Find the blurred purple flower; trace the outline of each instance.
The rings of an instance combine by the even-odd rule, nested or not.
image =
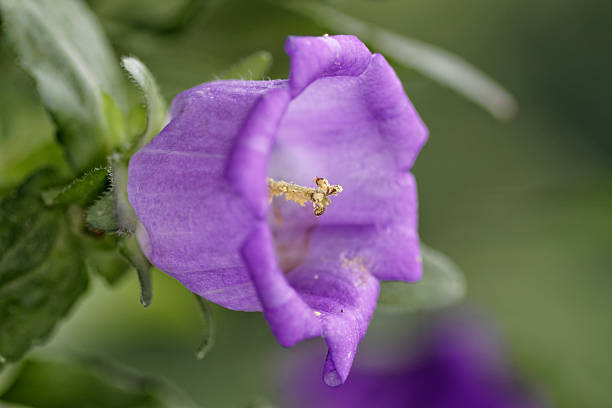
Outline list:
[[[358,364],[342,387],[333,389],[321,385],[314,374],[315,368],[306,354],[301,357],[301,364],[293,366],[294,373],[289,376],[292,380],[285,389],[288,400],[284,406],[295,408],[469,408],[540,408],[549,406],[540,396],[517,381],[497,338],[481,321],[456,316],[452,318],[447,317],[437,321],[420,347],[408,346],[394,350],[396,358],[394,364],[366,368]],[[413,352],[407,357],[407,351]]]
[[[200,85],[176,96],[170,109],[170,124],[130,160],[128,188],[129,199],[144,227],[139,233],[140,245],[151,262],[199,295],[232,310],[262,311],[280,344],[289,347],[306,338],[323,336],[329,347],[323,378],[328,385],[339,385],[347,378],[358,344],[365,333],[379,293],[379,280],[417,281],[422,276],[417,227],[417,196],[415,182],[409,171],[427,137],[427,131],[404,92],[397,76],[381,54],[373,54],[354,36],[327,36],[319,37],[288,37],[285,48],[291,60],[289,80],[257,81],[218,81]],[[319,175],[344,187],[321,217],[314,216],[311,209],[279,199],[269,200],[269,179],[307,186]]]

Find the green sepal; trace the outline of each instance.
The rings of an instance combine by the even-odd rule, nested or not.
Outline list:
[[[91,205],[108,187],[109,183],[108,174],[108,169],[103,167],[99,167],[90,170],[60,190],[58,191],[51,191],[45,194],[45,202],[50,205],[66,205],[75,204],[84,207]]]
[[[129,156],[149,142],[152,138],[160,132],[164,125],[167,113],[167,105],[162,95],[154,77],[148,68],[136,57],[122,57],[122,66],[127,71],[131,78],[138,86],[142,92],[146,108],[146,126],[144,132],[134,141],[133,146],[127,156]]]
[[[109,190],[102,194],[98,200],[86,210],[86,220],[89,227],[95,230],[106,232],[116,232],[118,229],[116,209],[113,190]]]
[[[208,301],[196,294],[194,294],[195,297],[201,312],[203,322],[202,329],[202,336],[201,341],[196,353],[196,359],[203,359],[214,346],[216,333],[216,326],[211,307]]]
[[[110,147],[123,147],[128,141],[128,133],[126,119],[124,118],[124,114],[112,97],[102,90],[100,90],[102,97],[102,101],[105,125],[105,139],[109,142],[107,142]]]
[[[129,235],[121,238],[118,243],[119,251],[137,270],[138,277],[141,288],[140,301],[143,306],[147,307],[151,304],[152,298],[152,290],[151,265],[142,252],[141,248],[135,235]]]
[[[136,232],[139,221],[134,210],[129,201],[127,189],[128,175],[128,159],[118,154],[115,154],[109,157],[109,161],[111,170],[111,174],[112,190],[116,214],[117,225],[117,229],[120,233],[127,234],[132,234]]]
[[[109,165],[108,170],[111,182],[111,188],[105,192],[87,209],[86,216],[87,223],[92,229],[105,232],[118,232],[122,234],[133,234],[139,222],[127,196],[128,161],[123,154],[115,153],[108,158]]]

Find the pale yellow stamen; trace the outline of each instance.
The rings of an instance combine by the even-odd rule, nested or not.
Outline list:
[[[295,202],[303,206],[308,202],[312,202],[315,216],[319,216],[323,214],[327,208],[331,203],[329,196],[336,196],[344,189],[339,185],[330,185],[327,179],[318,177],[314,179],[317,188],[311,188],[283,181],[278,181],[268,178],[267,182],[270,200],[275,197],[284,195],[286,200]]]

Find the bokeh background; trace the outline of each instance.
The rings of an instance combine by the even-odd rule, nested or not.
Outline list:
[[[602,0],[445,0],[339,0],[326,3],[347,14],[395,32],[434,44],[460,55],[503,84],[519,101],[519,112],[511,122],[501,122],[456,93],[391,60],[411,100],[430,129],[430,138],[414,168],[420,192],[420,234],[425,242],[449,255],[465,272],[469,287],[464,303],[482,312],[496,325],[520,376],[559,407],[612,407],[612,356],[608,349],[612,342],[612,149],[610,104],[612,65],[612,3]],[[93,279],[89,295],[82,300],[48,343],[33,355],[94,357],[163,379],[187,399],[205,407],[246,407],[254,401],[275,401],[282,362],[292,352],[278,347],[261,315],[214,309],[218,329],[215,348],[202,362],[193,358],[201,329],[201,318],[193,297],[175,281],[158,271],[154,274],[154,304],[146,310],[139,304],[136,274],[125,276],[115,289]],[[89,4],[100,19],[118,55],[136,54],[151,69],[168,101],[181,90],[209,80],[249,54],[267,49],[275,61],[269,77],[280,78],[288,75],[288,60],[282,48],[286,35],[319,35],[336,31],[269,1],[241,0],[89,0]],[[1,103],[4,131],[23,138],[49,139],[43,154],[53,155],[53,128],[37,99],[31,80],[15,65],[12,54],[2,42],[0,54]],[[412,330],[414,323],[431,318],[426,314],[384,316],[381,311],[375,315],[372,330],[381,322],[393,318],[398,330]],[[3,181],[17,182],[21,175],[5,175]]]

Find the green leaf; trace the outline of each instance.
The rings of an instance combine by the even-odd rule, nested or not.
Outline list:
[[[146,144],[156,135],[160,132],[164,125],[167,113],[167,105],[161,94],[158,86],[153,76],[146,66],[138,59],[134,57],[122,57],[122,65],[142,91],[147,109],[147,124],[144,132],[139,138],[132,151],[137,151]]]
[[[103,93],[108,94],[123,109],[125,105],[125,97],[121,75],[110,47],[95,17],[80,0],[0,0],[0,10],[2,14],[5,34],[18,57],[19,63],[33,78],[42,101],[57,125],[57,135],[67,151],[69,160],[75,170],[81,171],[101,163],[109,151],[116,146],[116,136],[108,124]]]
[[[392,58],[406,66],[415,70],[445,86],[450,88],[479,105],[499,120],[508,120],[514,117],[518,108],[516,101],[513,96],[489,76],[460,57],[439,47],[414,39],[399,35],[384,29],[344,14],[326,5],[310,2],[290,0],[281,0],[274,3],[308,17],[320,24],[338,32],[354,34],[388,57]]]
[[[46,209],[37,192],[53,182],[54,174],[49,171],[41,171],[32,176],[19,188],[0,202],[0,283],[17,276],[22,270],[34,267],[42,262],[52,247],[57,236],[60,213],[52,209]]]
[[[114,196],[112,190],[106,192],[90,207],[86,210],[86,221],[91,228],[105,232],[115,232],[118,228],[116,210]]]
[[[235,79],[258,80],[262,80],[272,66],[272,55],[267,51],[259,51],[253,54],[252,54],[241,60],[232,66],[226,71],[219,76],[219,79]]]
[[[162,400],[160,395],[165,388],[163,384],[150,378],[142,376],[101,363],[74,363],[63,361],[43,361],[29,360],[24,363],[14,381],[0,398],[1,401],[27,406],[43,408],[69,408],[73,407],[108,408],[160,408],[168,406]]]
[[[28,180],[25,185],[0,202],[0,356],[9,361],[15,361],[24,355],[33,345],[46,339],[59,320],[63,318],[86,288],[88,279],[84,263],[80,257],[77,243],[69,230],[68,222],[59,209],[45,207],[40,196],[40,189],[49,186],[49,173],[41,172]]]
[[[461,300],[465,294],[466,288],[465,278],[461,271],[450,259],[440,252],[421,244],[421,251],[423,262],[423,277],[421,281],[413,283],[399,282],[381,282],[381,293],[377,304],[385,310],[408,311],[413,311],[438,308],[450,305]]]
[[[82,207],[90,206],[108,187],[108,168],[95,168],[88,171],[80,177],[59,191],[51,194],[46,200],[49,204],[62,205],[76,204]]]
[[[0,197],[6,191],[8,191],[30,174],[41,168],[53,167],[66,176],[70,176],[70,170],[65,161],[62,150],[55,141],[50,141],[44,144],[38,145],[36,149],[23,156],[17,156],[5,157],[10,154],[9,149],[5,150],[0,145]]]

